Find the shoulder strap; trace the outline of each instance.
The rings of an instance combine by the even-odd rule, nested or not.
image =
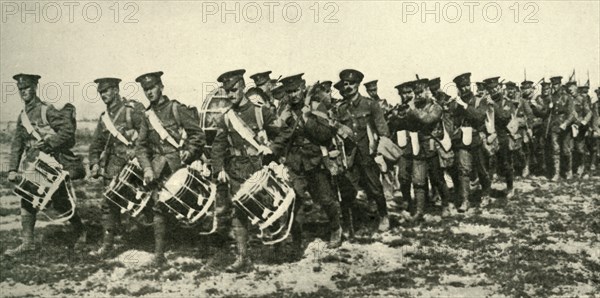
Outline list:
[[[172,111],[177,124],[181,129],[182,125],[181,119],[179,113],[179,104],[175,101],[173,101],[172,104]]]
[[[45,126],[49,124],[49,122],[47,118],[47,112],[48,106],[44,104],[42,104],[41,109],[41,117],[43,125]]]
[[[134,108],[132,107],[127,107],[126,105],[125,115],[126,121],[126,125],[127,129],[132,129],[134,128],[132,123],[131,110]]]
[[[42,138],[38,131],[35,129],[31,123],[29,118],[25,110],[21,110],[21,123],[26,130],[28,134],[32,135],[35,139],[40,140],[42,140]]]
[[[264,124],[264,120],[263,115],[262,108],[258,106],[256,106],[255,109],[255,113],[257,125],[260,131],[261,129],[262,131]]]

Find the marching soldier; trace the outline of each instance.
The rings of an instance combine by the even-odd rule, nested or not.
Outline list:
[[[577,175],[580,177],[588,176],[586,166],[589,162],[588,156],[586,150],[586,134],[592,120],[592,113],[590,103],[586,97],[578,92],[578,88],[575,81],[570,81],[566,85],[569,94],[573,100],[573,122],[570,129],[573,139],[573,156],[577,162]]]
[[[119,93],[119,84],[121,80],[117,78],[99,78],[93,82],[98,83],[97,90],[106,106],[106,111],[101,114],[89,148],[89,159],[91,178],[97,178],[101,176],[105,187],[109,184],[112,179],[117,176],[130,159],[136,158],[143,170],[145,182],[150,183],[155,177],[146,151],[138,147],[138,140],[139,132],[146,133],[148,128],[144,113],[145,107],[139,102],[121,97]],[[102,205],[102,221],[104,232],[102,246],[91,254],[102,257],[110,256],[113,248],[114,234],[119,223],[120,207],[104,197]]]
[[[428,79],[422,79],[415,82],[415,99],[408,112],[407,118],[409,123],[413,123],[411,131],[411,143],[413,156],[412,171],[412,181],[416,202],[416,211],[414,218],[418,220],[423,219],[424,211],[427,195],[427,189],[428,178],[435,189],[439,191],[442,199],[442,207],[446,212],[449,196],[449,192],[445,182],[439,161],[435,142],[442,139],[443,135],[442,126],[442,118],[443,108],[429,95],[428,88]],[[415,131],[418,137],[413,137]]]
[[[567,168],[566,179],[572,179],[572,156],[571,152],[572,140],[572,135],[570,129],[573,119],[574,108],[573,105],[573,100],[570,100],[569,95],[564,92],[561,83],[562,77],[558,76],[550,79],[552,86],[552,99],[549,105],[550,111],[549,122],[550,136],[553,159],[554,170],[554,174],[551,179],[553,181],[558,181],[560,177],[560,172],[561,152],[567,161]]]
[[[381,108],[383,109],[384,113],[386,113],[391,109],[391,105],[389,105],[386,99],[384,99],[380,98],[377,92],[378,90],[378,85],[377,87],[378,80],[374,80],[363,84],[364,85],[366,90],[369,97],[379,103]]]
[[[42,152],[51,155],[64,166],[58,156],[69,151],[75,144],[75,108],[68,103],[61,111],[41,100],[36,94],[38,86],[39,75],[25,74],[18,74],[12,77],[16,80],[20,96],[24,103],[24,108],[18,117],[15,134],[12,141],[9,163],[8,180],[12,182],[17,182],[22,178],[17,174],[22,160],[23,164],[22,173],[33,171],[33,164]],[[20,212],[21,216],[22,238],[22,243],[15,248],[6,250],[4,255],[15,256],[35,250],[34,233],[37,211],[28,201],[22,199]],[[60,212],[68,211],[69,206],[67,189],[62,187],[54,194],[52,204],[55,209]],[[75,213],[69,220],[74,228],[74,233],[77,238],[76,247],[84,243],[86,234],[85,228],[79,215]]]
[[[218,123],[218,130],[212,147],[213,155],[212,165],[214,173],[217,174],[217,180],[221,183],[229,183],[231,194],[235,194],[243,183],[253,174],[263,167],[262,156],[273,154],[273,150],[269,146],[269,137],[277,134],[278,130],[273,124],[277,118],[265,107],[259,107],[253,104],[244,94],[245,83],[243,77],[245,70],[241,69],[224,73],[217,78],[218,82],[222,83],[222,87],[225,91],[232,104],[230,112],[226,112]],[[237,254],[236,261],[228,267],[227,271],[233,272],[242,270],[250,265],[247,253],[248,232],[247,227],[248,221],[244,214],[235,209],[232,221],[232,229],[235,237],[237,248]],[[250,129],[246,131],[233,125],[230,117],[234,117]],[[227,200],[230,198],[219,198],[219,200]],[[276,144],[275,140],[270,144]]]
[[[432,95],[438,104],[441,105],[447,104],[451,97],[447,94],[441,89],[441,78],[437,77],[428,81],[429,89]]]
[[[290,130],[281,141],[285,142],[287,149],[285,153],[285,164],[290,170],[291,183],[300,202],[307,199],[303,197],[306,192],[310,193],[310,197],[320,203],[329,220],[331,236],[328,244],[329,248],[338,248],[341,244],[342,230],[340,224],[340,207],[337,198],[337,191],[334,187],[329,158],[329,149],[332,145],[332,139],[336,134],[335,128],[331,126],[327,108],[320,102],[311,102],[313,90],[323,87],[319,86],[312,86],[310,90],[305,90],[305,83],[299,74],[285,80],[285,86],[289,99],[289,111],[281,115],[282,119]],[[296,238],[301,239],[301,223],[297,222],[292,228],[293,235],[295,242],[299,242]]]
[[[518,86],[514,83],[510,82],[506,84],[508,90],[507,95],[508,99],[514,103],[517,106],[516,111],[516,117],[523,120],[519,122],[518,132],[514,138],[517,145],[515,149],[519,160],[518,164],[521,171],[521,175],[524,179],[529,176],[531,148],[532,131],[530,128],[533,115],[529,102],[532,93],[529,88],[534,84],[530,81],[526,81],[522,83],[523,88],[519,94]]]
[[[590,170],[593,174],[596,169],[597,162],[600,157],[600,102],[599,104],[600,96],[600,87],[595,90],[596,97],[591,99],[591,103],[593,114],[593,122],[591,134],[592,143],[591,156],[592,154],[591,161]]]
[[[452,148],[454,148],[456,164],[453,173],[453,180],[457,182],[460,202],[459,211],[464,213],[469,209],[470,181],[471,172],[475,170],[482,188],[482,204],[485,205],[489,200],[489,196],[491,189],[491,181],[488,171],[488,161],[483,149],[481,134],[485,129],[486,114],[490,108],[486,97],[480,98],[476,98],[471,89],[470,73],[464,73],[454,78],[453,81],[456,85],[458,89],[458,97],[451,103],[450,110],[453,119]]]
[[[552,100],[551,97],[551,84],[548,82],[541,82],[541,94],[538,95],[530,101],[533,114],[535,118],[533,122],[533,131],[535,146],[534,155],[536,155],[536,168],[539,168],[540,172],[544,175],[547,173],[548,159],[547,159],[549,151],[548,149],[549,131],[550,104]]]
[[[416,207],[415,200],[411,197],[412,169],[413,158],[412,149],[408,135],[408,131],[414,130],[414,124],[409,121],[407,115],[410,105],[415,97],[415,82],[409,81],[395,86],[401,99],[400,104],[392,109],[394,110],[390,115],[388,124],[391,133],[396,136],[398,144],[402,151],[398,163],[398,174],[399,190],[394,190],[394,198],[398,198],[398,191],[400,192],[404,203],[408,204],[408,210],[413,217],[416,212]]]
[[[152,195],[155,203],[153,207],[153,223],[155,239],[155,254],[151,263],[159,266],[167,261],[164,255],[166,243],[165,239],[166,235],[167,206],[158,203],[158,191],[163,183],[175,172],[186,164],[190,163],[199,158],[205,145],[205,136],[192,110],[175,100],[172,100],[163,94],[164,86],[161,78],[163,71],[144,74],[136,78],[136,82],[140,83],[150,104],[145,113],[148,121],[148,129],[146,134],[141,129],[138,142],[139,146],[145,150],[149,157],[151,162],[153,174],[151,178],[149,169],[145,171],[145,180],[153,180],[153,190]],[[147,165],[142,165],[143,169],[147,169]]]
[[[342,92],[343,99],[338,108],[338,119],[340,123],[353,129],[354,133],[351,137],[345,139],[345,148],[349,162],[349,177],[363,185],[367,193],[367,197],[376,201],[379,217],[379,231],[387,231],[389,227],[389,221],[382,183],[379,178],[380,170],[374,158],[377,146],[375,134],[380,138],[389,138],[389,132],[383,111],[377,102],[360,94],[358,90],[364,75],[359,71],[352,69],[347,69],[340,72],[339,76],[344,88]],[[346,200],[355,199],[347,194],[341,196]]]
[[[507,186],[507,193],[506,198],[511,199],[514,195],[514,177],[513,156],[515,148],[515,136],[518,129],[518,125],[510,122],[515,118],[517,107],[513,102],[503,95],[500,84],[498,81],[499,77],[495,77],[484,80],[487,89],[494,103],[494,111],[495,127],[497,132],[499,144],[499,149],[497,153],[497,166],[500,173],[505,177]],[[509,131],[509,124],[512,124]]]
[[[277,80],[273,80],[269,77],[272,71],[263,72],[254,74],[250,77],[254,82],[256,87],[262,90],[269,98],[268,102],[263,102],[259,104],[264,104],[270,109],[274,110],[275,108],[272,92],[272,90],[275,86]]]

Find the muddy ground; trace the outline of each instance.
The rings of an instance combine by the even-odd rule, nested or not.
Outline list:
[[[132,230],[132,224],[124,223],[118,242],[118,253],[113,259],[101,260],[89,256],[88,252],[99,247],[101,238],[100,212],[99,207],[102,187],[99,181],[88,180],[76,184],[80,212],[89,228],[88,242],[82,250],[73,251],[70,225],[54,225],[38,221],[36,232],[37,252],[18,258],[0,257],[0,297],[45,296],[123,297],[206,296],[318,296],[325,297],[382,295],[398,297],[429,296],[481,297],[488,296],[597,296],[600,290],[600,178],[596,176],[588,180],[551,183],[544,178],[521,179],[516,182],[517,196],[509,201],[505,198],[503,182],[494,181],[493,203],[484,208],[471,210],[467,213],[443,218],[435,214],[419,225],[406,222],[393,201],[389,201],[392,220],[392,231],[346,242],[337,250],[328,250],[323,241],[327,239],[325,216],[316,207],[306,215],[304,250],[298,251],[288,242],[268,248],[256,241],[251,241],[250,254],[255,266],[247,272],[232,274],[223,269],[234,261],[234,244],[225,237],[198,235],[198,230],[172,227],[169,233],[168,265],[161,268],[146,267],[153,248],[152,228],[139,227]],[[19,244],[19,201],[6,182],[6,172],[1,172],[0,180],[0,253]],[[7,146],[2,146],[2,160],[7,157]]]

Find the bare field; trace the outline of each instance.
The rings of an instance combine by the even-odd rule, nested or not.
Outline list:
[[[159,268],[145,267],[153,249],[152,228],[142,227],[132,229],[132,224],[123,223],[116,257],[103,261],[89,256],[88,252],[99,247],[102,232],[100,218],[101,183],[90,179],[76,183],[79,211],[89,228],[88,243],[81,252],[71,249],[70,225],[51,225],[38,221],[35,240],[40,248],[36,253],[14,259],[0,258],[0,297],[71,296],[97,297],[234,296],[319,296],[324,297],[363,296],[425,297],[436,296],[473,297],[496,296],[596,296],[600,291],[600,179],[597,174],[591,180],[551,183],[544,178],[521,179],[514,184],[519,191],[513,200],[506,200],[503,183],[495,180],[492,203],[486,208],[471,210],[465,214],[442,218],[435,213],[420,225],[407,223],[392,200],[388,201],[392,218],[392,231],[345,243],[337,251],[327,249],[322,241],[329,238],[324,229],[324,216],[316,207],[306,214],[304,251],[294,251],[289,243],[268,247],[251,240],[250,254],[255,266],[250,271],[238,274],[226,273],[223,269],[234,260],[234,247],[230,239],[214,236],[199,236],[197,230],[170,226],[167,267]],[[19,244],[20,225],[18,215],[19,199],[12,194],[4,169],[0,176],[0,252]],[[2,163],[7,161],[8,146],[4,143],[0,148]],[[85,154],[87,146],[80,144],[76,151]]]

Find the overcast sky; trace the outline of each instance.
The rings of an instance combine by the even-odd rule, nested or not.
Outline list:
[[[42,76],[39,93],[43,99],[51,99],[59,105],[71,100],[78,109],[78,118],[94,118],[105,108],[95,92],[94,79],[107,76],[118,77],[129,83],[122,87],[121,94],[148,103],[137,84],[132,83],[138,75],[153,71],[164,70],[165,94],[188,104],[198,105],[221,73],[232,69],[246,68],[246,78],[253,73],[272,70],[274,78],[304,72],[309,83],[318,80],[337,81],[339,71],[345,68],[355,68],[365,73],[365,80],[379,79],[380,95],[392,101],[398,100],[393,86],[416,77],[441,77],[443,85],[462,72],[473,72],[473,81],[495,76],[518,82],[522,81],[526,67],[528,79],[535,81],[555,75],[568,76],[575,67],[577,79],[584,84],[588,72],[594,89],[600,83],[600,1],[497,2],[483,6],[488,2],[414,2],[402,1],[294,2],[284,7],[285,2],[223,2],[161,1],[123,2],[94,2],[75,5],[71,2],[28,2],[25,8],[22,1],[2,1],[0,60],[0,78],[2,82],[0,121],[14,120],[22,105],[12,76],[17,73],[34,73]],[[433,10],[424,16],[422,8]],[[223,9],[230,9],[231,13],[223,16]],[[33,12],[24,13],[23,8]]]

